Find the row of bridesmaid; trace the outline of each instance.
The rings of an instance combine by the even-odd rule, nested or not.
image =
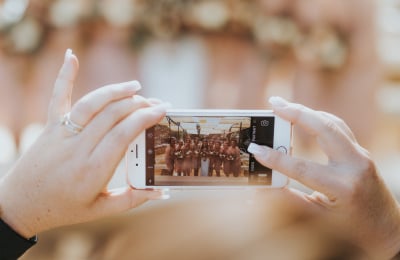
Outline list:
[[[165,149],[165,159],[167,170],[169,175],[186,176],[215,176],[219,177],[223,174],[228,177],[231,175],[235,177],[239,177],[241,170],[241,161],[240,156],[241,154],[236,139],[224,140],[212,138],[210,139],[204,138],[200,141],[199,136],[192,139],[189,135],[185,140],[181,139],[178,142],[175,137],[171,137],[169,146]]]

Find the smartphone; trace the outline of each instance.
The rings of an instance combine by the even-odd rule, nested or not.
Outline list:
[[[269,110],[169,110],[166,115],[159,123],[143,132],[130,144],[126,154],[127,181],[130,186],[136,189],[166,188],[175,189],[217,189],[259,187],[284,187],[288,182],[287,176],[265,167],[256,161],[253,155],[248,152],[247,148],[251,142],[268,146],[288,154],[291,150],[292,123],[282,119]]]

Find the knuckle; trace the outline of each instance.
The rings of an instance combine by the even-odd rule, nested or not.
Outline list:
[[[306,163],[303,161],[298,161],[294,163],[293,169],[296,174],[297,175],[299,179],[305,179],[303,178],[307,175],[307,171],[308,171]]]
[[[362,179],[356,179],[349,185],[345,186],[344,193],[348,197],[349,201],[355,203],[355,205],[359,203],[357,203],[363,196],[364,191],[365,193],[365,187],[363,184],[363,183]]]
[[[376,166],[374,162],[371,158],[367,156],[362,156],[364,157],[358,165],[360,173],[360,177],[361,176],[364,178],[376,178],[377,176]]]
[[[335,121],[329,118],[324,117],[322,120],[322,123],[320,127],[320,131],[325,132],[329,134],[333,134],[335,135],[342,131],[340,129],[339,127]]]
[[[333,114],[330,120],[332,121],[332,124],[333,122],[336,126],[336,127],[340,126],[342,128],[346,128],[347,126],[347,125],[344,120],[334,115]]]
[[[323,130],[325,131],[332,132],[336,132],[338,131],[338,127],[337,125],[333,120],[329,119],[325,119],[323,123]]]
[[[362,159],[357,162],[357,168],[356,172],[348,173],[353,175],[353,178],[351,180],[350,185],[348,185],[348,193],[352,201],[360,200],[365,192],[366,187],[369,183],[373,185],[379,181],[379,176],[376,169],[376,166],[372,159],[366,156],[365,155]]]

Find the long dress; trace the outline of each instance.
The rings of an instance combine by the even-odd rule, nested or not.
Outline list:
[[[201,166],[200,175],[203,176],[208,176],[210,160],[209,157],[202,152],[201,159],[201,164],[200,162]]]

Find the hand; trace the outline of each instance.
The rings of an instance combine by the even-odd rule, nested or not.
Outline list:
[[[290,121],[296,126],[303,128],[306,132],[315,137],[320,147],[327,156],[328,161],[325,165],[290,156],[279,152],[268,147],[251,144],[248,150],[252,153],[259,162],[268,167],[276,170],[302,183],[315,191],[310,196],[288,188],[284,188],[283,193],[289,193],[294,203],[300,207],[320,216],[327,220],[334,230],[339,230],[343,238],[350,241],[362,249],[373,259],[388,259],[400,250],[400,217],[399,206],[381,178],[368,152],[358,144],[348,126],[340,119],[329,113],[316,111],[298,104],[294,104],[274,96],[270,101],[276,114],[286,120]]]
[[[159,121],[164,116],[167,106],[159,101],[148,99],[135,95],[140,88],[139,83],[134,81],[110,85],[98,89],[84,96],[71,107],[70,97],[79,66],[77,58],[68,50],[62,67],[57,78],[49,108],[48,122],[42,134],[38,139],[0,182],[0,196],[1,218],[21,235],[27,238],[37,233],[54,227],[91,220],[135,207],[150,199],[157,199],[162,195],[160,191],[135,190],[128,188],[121,190],[107,190],[107,185],[122,158],[128,146],[138,134]],[[74,133],[61,123],[64,115],[70,111],[70,119],[76,124],[83,126],[82,131]]]

